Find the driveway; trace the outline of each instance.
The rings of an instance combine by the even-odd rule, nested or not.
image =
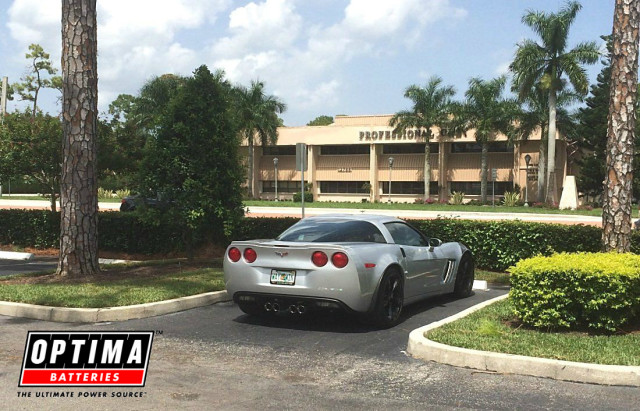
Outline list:
[[[116,323],[73,325],[0,317],[0,396],[8,409],[54,409],[67,410],[72,407],[108,409],[210,409],[236,410],[263,409],[267,410],[376,409],[528,409],[639,409],[640,390],[626,387],[610,387],[572,383],[529,377],[481,372],[414,360],[405,354],[408,333],[414,328],[441,319],[484,300],[503,294],[507,290],[477,291],[471,298],[457,300],[450,297],[441,297],[408,307],[400,325],[388,330],[377,330],[361,325],[342,315],[315,317],[280,317],[258,318],[246,316],[233,303],[224,303],[159,317]],[[106,392],[108,398],[35,398],[36,393],[55,391],[51,389],[17,389],[17,383],[27,330],[156,330],[146,387],[139,389],[70,389],[57,391]],[[142,398],[111,398],[112,392],[135,392]],[[31,398],[19,397],[20,393],[31,392]]]

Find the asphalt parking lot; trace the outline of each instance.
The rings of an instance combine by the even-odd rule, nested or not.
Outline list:
[[[260,318],[246,316],[232,303],[222,303],[164,316],[114,323],[71,325],[0,316],[0,395],[8,409],[68,409],[72,407],[107,409],[205,409],[226,410],[263,409],[267,410],[372,409],[576,409],[640,409],[640,390],[627,387],[612,387],[565,382],[529,377],[482,372],[420,361],[408,357],[405,352],[409,332],[417,327],[447,317],[468,307],[506,292],[506,290],[477,291],[471,298],[457,300],[450,297],[439,297],[407,308],[401,324],[389,330],[372,329],[340,314],[303,317],[284,316]],[[75,388],[75,392],[107,392],[107,398],[35,398],[36,393],[54,391],[46,388],[18,389],[17,383],[26,335],[28,330],[156,330],[146,386],[140,389],[103,389]],[[142,397],[126,398],[111,397],[111,392],[138,392]],[[33,397],[19,397],[23,392],[31,392]]]
[[[25,261],[26,260],[20,260],[0,259],[0,277],[15,274],[45,271],[55,269],[57,266],[58,257],[34,257],[33,259]]]

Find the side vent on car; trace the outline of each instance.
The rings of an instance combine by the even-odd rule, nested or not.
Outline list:
[[[450,281],[454,273],[455,261],[456,260],[448,260],[447,263],[446,267],[443,274],[443,282],[446,283]]]

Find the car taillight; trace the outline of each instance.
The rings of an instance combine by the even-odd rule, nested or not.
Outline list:
[[[337,252],[333,254],[331,259],[334,266],[338,268],[342,268],[346,266],[348,264],[349,260],[346,254],[341,252]]]
[[[328,260],[328,259],[327,255],[323,252],[321,251],[317,251],[312,254],[312,258],[311,259],[314,264],[319,267],[321,267],[327,264]]]
[[[248,248],[244,250],[244,260],[245,258],[246,262],[251,263],[255,261],[257,257],[257,255],[256,251],[251,248]]]
[[[237,248],[234,247],[229,249],[228,254],[229,259],[233,262],[237,262],[240,260],[241,256],[240,250]]]

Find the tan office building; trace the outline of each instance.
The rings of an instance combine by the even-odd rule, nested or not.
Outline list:
[[[388,125],[391,115],[365,115],[361,116],[336,116],[333,124],[326,126],[284,127],[278,129],[279,134],[277,146],[254,147],[254,198],[273,199],[275,195],[276,168],[273,160],[277,158],[277,186],[279,199],[290,199],[301,186],[301,173],[296,170],[296,143],[305,143],[307,147],[308,168],[304,176],[306,184],[310,184],[315,201],[388,201],[391,186],[390,200],[396,202],[413,202],[424,195],[424,131],[416,129],[407,131],[400,135],[393,133],[393,128]],[[434,129],[435,138],[430,141],[431,199],[447,199],[452,191],[464,192],[467,199],[480,198],[481,147],[476,143],[473,131],[459,138],[443,137]],[[495,194],[500,195],[519,186],[524,197],[525,181],[528,181],[529,200],[533,201],[537,194],[537,170],[540,132],[515,146],[508,146],[506,136],[500,134],[489,144],[488,165],[490,182],[492,169],[496,169]],[[567,167],[565,142],[558,137],[556,152],[557,188],[561,189]],[[528,180],[525,157],[528,153],[531,157]],[[489,183],[487,194],[492,195],[493,183]]]

